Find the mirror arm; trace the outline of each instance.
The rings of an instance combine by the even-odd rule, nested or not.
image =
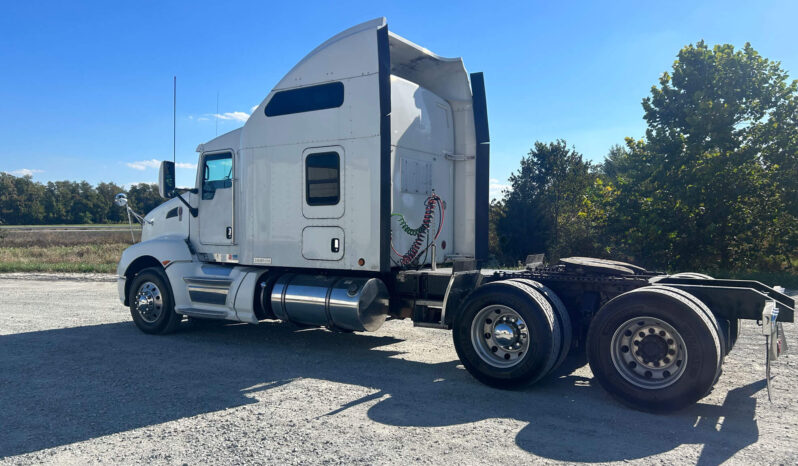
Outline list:
[[[198,215],[198,209],[194,207],[193,207],[182,197],[181,193],[175,192],[177,198],[179,198],[182,202],[189,210],[192,216],[196,218]],[[188,190],[188,192],[194,192],[197,190]]]

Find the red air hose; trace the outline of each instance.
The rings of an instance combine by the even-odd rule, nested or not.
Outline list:
[[[425,200],[425,213],[422,222],[415,239],[408,252],[401,256],[401,266],[407,266],[417,257],[426,237],[434,215],[436,202],[441,212],[441,220],[439,224],[438,229],[433,239],[433,243],[437,239],[441,232],[443,227],[444,217],[444,211],[440,197],[434,193]],[[398,256],[399,254],[394,248],[394,251]]]

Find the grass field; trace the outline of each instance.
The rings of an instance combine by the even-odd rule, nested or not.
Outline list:
[[[114,272],[122,252],[130,243],[111,243],[107,244],[60,246],[0,247],[0,272],[91,272],[110,273]]]
[[[131,234],[127,225],[71,225],[67,226],[7,226],[0,230],[0,272],[88,272],[113,273],[123,250],[132,243]],[[134,231],[136,240],[140,239],[140,229]]]

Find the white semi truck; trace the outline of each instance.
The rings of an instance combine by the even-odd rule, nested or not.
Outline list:
[[[466,370],[491,387],[510,388],[533,383],[553,373],[570,353],[585,353],[595,377],[614,397],[638,409],[666,412],[694,403],[709,392],[719,376],[724,358],[734,345],[741,319],[765,320],[773,357],[781,350],[780,322],[792,322],[795,302],[781,291],[752,281],[715,280],[696,274],[663,275],[624,263],[585,258],[568,258],[550,266],[531,259],[523,271],[486,271],[479,267],[488,254],[488,209],[489,137],[483,74],[467,74],[461,59],[443,58],[391,32],[382,18],[350,28],[320,45],[295,65],[264,99],[242,127],[198,146],[198,169],[194,189],[175,190],[174,163],[162,162],[159,190],[169,200],[143,217],[142,241],[124,251],[118,267],[118,294],[142,332],[157,334],[173,332],[184,317],[252,323],[269,318],[345,332],[377,330],[386,319],[411,319],[415,325],[452,330],[455,349]]]

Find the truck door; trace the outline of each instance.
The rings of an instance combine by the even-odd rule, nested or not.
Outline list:
[[[312,147],[303,151],[303,168],[304,188],[302,213],[306,220],[302,233],[302,257],[311,260],[337,261],[343,259],[345,248],[345,237],[343,217],[345,213],[344,176],[345,161],[344,148],[340,146]]]
[[[202,177],[199,205],[199,235],[200,243],[208,245],[229,245],[234,244],[234,224],[233,151],[224,151],[215,153],[203,154],[201,171]]]

